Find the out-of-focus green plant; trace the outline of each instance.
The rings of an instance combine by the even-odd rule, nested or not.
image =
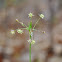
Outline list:
[[[19,22],[18,18],[17,20],[16,18],[16,22],[20,23],[23,27],[26,27],[24,28],[20,28],[19,30],[19,28],[15,30],[11,30],[11,34],[15,34],[16,30],[17,32],[18,33],[23,34],[23,31],[24,29],[28,31],[29,32],[29,36],[30,36],[28,41],[29,43],[29,62],[31,62],[31,45],[34,44],[35,44],[35,40],[33,38],[33,31],[37,31],[35,28],[37,24],[40,20],[42,18],[43,20],[44,16],[43,14],[38,15],[41,16],[39,18],[34,25],[34,27],[32,27],[32,21],[29,22],[31,23],[28,23],[28,26],[23,23],[24,22]],[[34,15],[33,14],[33,13],[29,13],[28,16],[30,19],[30,21]],[[42,33],[45,33],[45,31],[42,31]]]

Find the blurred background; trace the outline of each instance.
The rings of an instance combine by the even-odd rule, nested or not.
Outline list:
[[[32,58],[32,62],[62,62],[62,0],[0,0],[0,62],[29,62],[29,43],[26,41],[29,39],[29,35],[28,35],[29,33],[25,30],[23,34],[19,34],[17,33],[14,35],[13,36],[10,32],[12,29],[23,28],[20,24],[16,22],[16,18],[17,19],[21,22],[25,23],[27,25],[28,25],[27,23],[31,21],[30,20],[28,17],[28,15],[31,11],[35,16],[32,18],[33,26],[39,17],[39,13],[40,15],[41,13],[45,15],[45,18],[43,20],[41,19],[35,28],[39,30],[40,31],[45,31],[46,33],[44,34],[40,32],[35,31],[34,34],[34,40],[37,42],[33,45],[32,46],[32,55],[31,53]]]

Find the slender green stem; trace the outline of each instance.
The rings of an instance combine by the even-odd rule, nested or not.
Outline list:
[[[21,22],[19,22],[22,26],[27,27],[26,25]]]
[[[21,22],[20,22],[17,20],[18,23],[25,27],[28,27],[26,25]]]
[[[31,43],[30,41],[29,50],[29,62],[31,62]],[[30,35],[30,40],[31,38],[31,33]]]
[[[30,41],[29,50],[29,62],[31,62],[31,43]],[[31,29],[31,27],[29,31],[30,39],[32,39],[31,32],[30,33]],[[30,20],[32,19],[31,17]],[[32,26],[31,24],[30,27]],[[31,20],[31,22],[32,22],[32,21]]]
[[[30,42],[29,53],[29,62],[31,62],[31,44]]]

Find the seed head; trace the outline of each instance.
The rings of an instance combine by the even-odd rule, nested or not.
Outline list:
[[[43,19],[44,17],[44,15],[43,14],[38,15],[41,16],[39,17]]]
[[[33,13],[29,13],[28,16],[31,18],[34,16]]]
[[[23,30],[19,29],[17,29],[17,32],[21,34],[23,33]]]
[[[31,44],[35,44],[35,40],[32,40]]]

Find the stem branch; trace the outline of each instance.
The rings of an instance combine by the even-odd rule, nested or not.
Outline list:
[[[40,18],[39,18],[35,24],[33,28],[33,30],[38,22],[39,22]]]

